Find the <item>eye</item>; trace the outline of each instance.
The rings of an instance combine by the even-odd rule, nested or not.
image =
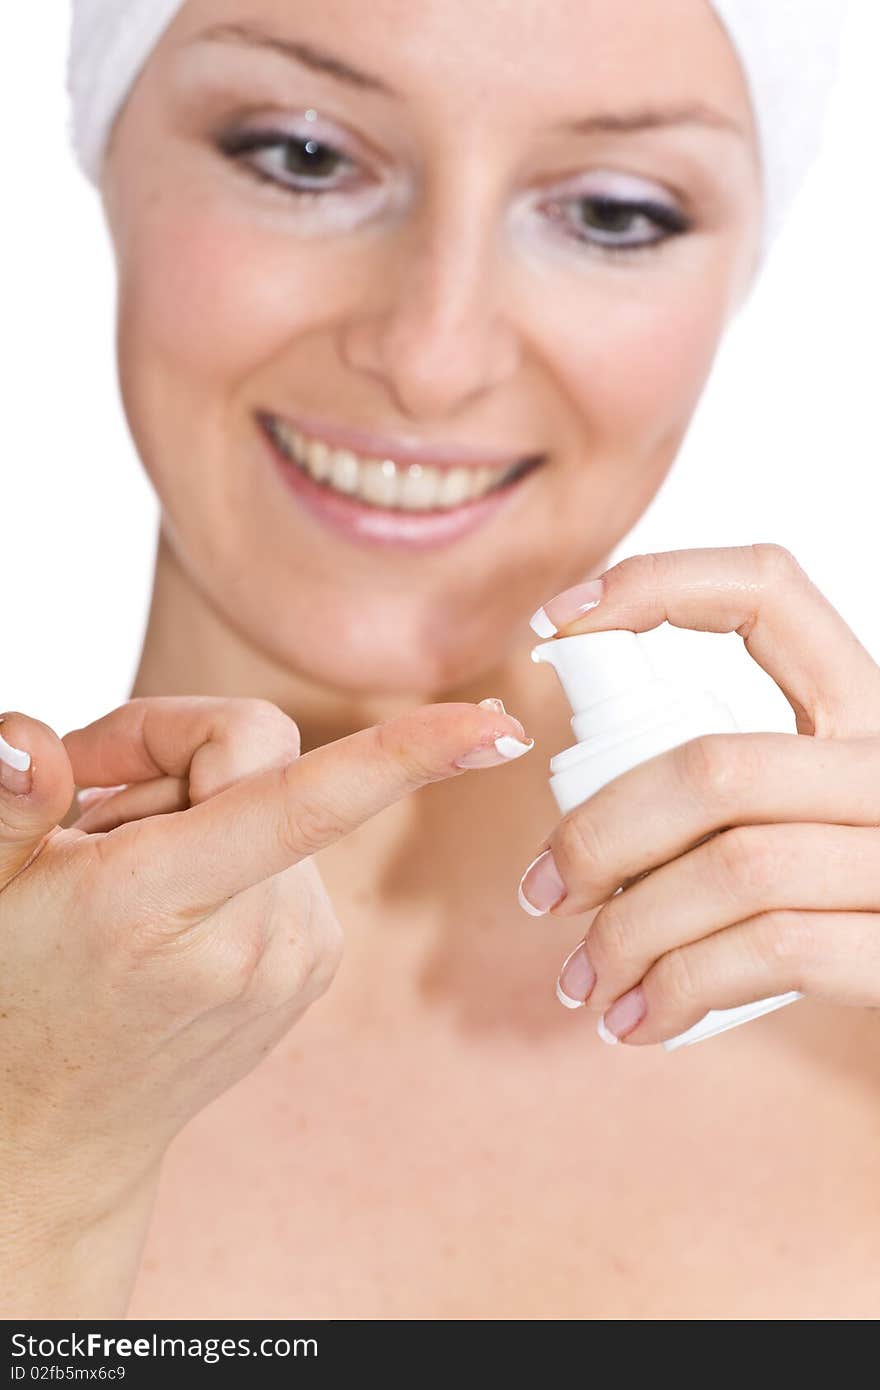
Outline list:
[[[593,194],[564,201],[556,199],[547,207],[551,217],[564,224],[569,234],[582,241],[594,244],[604,249],[625,251],[654,246],[688,230],[689,223],[682,213],[672,207],[656,201],[623,199]]]
[[[288,189],[293,193],[314,194],[332,193],[351,185],[358,168],[354,161],[334,145],[311,134],[301,136],[279,131],[250,130],[235,132],[221,138],[218,146],[226,156],[244,165],[257,177]]]

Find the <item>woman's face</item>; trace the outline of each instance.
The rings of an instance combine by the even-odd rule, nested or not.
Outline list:
[[[477,678],[523,638],[525,618],[546,596],[594,571],[644,510],[671,464],[707,374],[723,327],[750,280],[760,230],[760,169],[744,75],[708,0],[371,0],[188,0],[147,65],[118,121],[105,168],[104,193],[120,274],[120,361],[124,400],[138,448],[162,501],[167,539],[191,582],[237,632],[293,671],[349,689],[443,691]]]

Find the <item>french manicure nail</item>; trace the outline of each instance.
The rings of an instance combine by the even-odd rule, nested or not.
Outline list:
[[[586,952],[583,941],[572,951],[563,964],[556,986],[557,997],[564,1006],[571,1009],[582,1007],[592,991],[596,976]]]
[[[535,741],[531,739],[525,742],[510,735],[502,735],[495,738],[493,742],[486,746],[480,746],[455,761],[455,766],[468,770],[501,765],[517,758],[530,751]]]
[[[548,639],[556,635],[560,628],[573,622],[600,603],[604,590],[604,581],[601,577],[586,581],[561,592],[555,596],[533,614],[530,620],[530,627],[541,639]]]
[[[597,1022],[597,1031],[601,1039],[608,1044],[615,1044],[632,1032],[646,1015],[646,1002],[642,988],[638,986],[619,998]]]
[[[11,745],[0,734],[0,785],[15,795],[27,794],[31,789],[32,783],[31,760],[30,754]],[[0,717],[0,724],[5,721]]]
[[[518,889],[518,903],[528,914],[535,916],[543,916],[566,896],[566,887],[558,871],[552,852],[548,849],[540,853],[528,866],[521,878]]]
[[[498,754],[506,761],[516,759],[529,751],[534,745],[534,740],[529,739],[526,743],[510,735],[504,735],[494,739],[494,746]]]
[[[535,611],[529,620],[529,625],[539,638],[546,639],[550,639],[556,634],[557,630],[556,626],[549,618],[543,606]]]
[[[125,789],[124,785],[109,787],[94,787],[78,789],[77,794],[77,801],[82,810],[89,809],[114,795],[118,792]]]

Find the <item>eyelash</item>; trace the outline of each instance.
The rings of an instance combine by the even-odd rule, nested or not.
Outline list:
[[[547,209],[552,219],[563,225],[565,235],[609,257],[631,256],[656,252],[667,242],[689,231],[692,225],[681,212],[665,204],[648,199],[621,199],[598,194],[586,194],[565,200],[554,199]],[[590,205],[613,215],[622,215],[627,219],[641,218],[653,224],[657,231],[656,235],[637,241],[606,241],[598,234],[591,236],[586,233],[583,222],[578,226],[573,226],[564,209],[573,205],[579,207]]]
[[[692,225],[680,211],[662,203],[646,199],[619,199],[601,195],[582,194],[568,199],[555,199],[547,206],[551,219],[563,225],[565,235],[594,251],[611,258],[656,252],[668,241],[689,231]],[[220,138],[217,143],[222,154],[239,165],[248,175],[300,200],[313,201],[347,191],[343,188],[322,186],[306,187],[288,181],[260,166],[255,159],[245,157],[272,150],[307,150],[310,143],[319,151],[328,153],[350,169],[357,168],[355,161],[335,146],[312,135],[306,136],[292,135],[275,130],[235,131]],[[643,218],[654,225],[658,234],[640,241],[626,242],[605,241],[599,236],[592,236],[574,226],[563,208],[588,204],[609,214]]]
[[[329,152],[351,167],[355,168],[355,162],[331,144],[314,136],[295,136],[276,131],[255,131],[234,132],[219,139],[218,144],[221,153],[238,164],[250,175],[283,191],[298,198],[308,199],[327,196],[340,190],[323,187],[303,188],[261,168],[254,160],[244,156],[273,149],[295,149],[306,150],[312,142],[318,150]]]

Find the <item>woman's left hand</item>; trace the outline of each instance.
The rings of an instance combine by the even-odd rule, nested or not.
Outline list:
[[[551,622],[561,636],[619,628],[641,633],[667,621],[676,627],[740,634],[751,656],[778,684],[795,712],[797,733],[727,733],[702,736],[659,755],[617,777],[563,819],[521,881],[521,892],[533,910],[564,918],[601,905],[584,940],[565,962],[557,989],[563,1002],[600,1011],[599,1033],[608,1041],[651,1044],[670,1039],[696,1023],[708,1010],[738,1006],[795,989],[824,1002],[861,1007],[880,1007],[880,667],[786,549],[772,543],[741,547],[678,551],[630,556],[604,573],[599,603],[583,611],[596,595],[584,585],[567,591],[544,605],[545,631]]]

